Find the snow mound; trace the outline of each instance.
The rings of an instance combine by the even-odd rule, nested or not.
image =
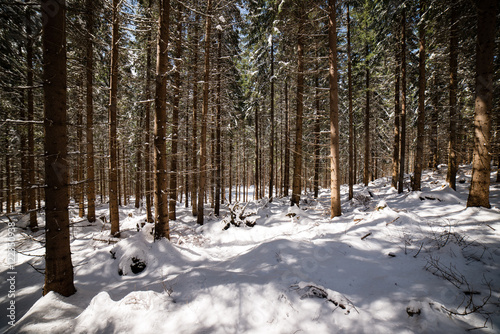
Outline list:
[[[74,333],[88,333],[89,328],[93,328],[92,332],[99,333],[120,333],[124,332],[135,333],[149,333],[155,328],[151,328],[151,324],[155,323],[152,319],[158,319],[165,316],[168,311],[172,309],[173,300],[166,294],[150,291],[134,291],[125,296],[124,298],[118,301],[113,301],[107,292],[102,292],[93,298],[89,305],[75,320],[75,324]],[[141,322],[136,320],[141,318]]]
[[[346,315],[350,313],[351,309],[355,309],[354,305],[343,295],[339,292],[328,289],[320,285],[315,284],[310,282],[304,282],[302,281],[297,284],[291,287],[297,289],[298,293],[301,294],[301,299],[310,298],[320,298],[324,299],[329,302],[330,302],[344,310]]]

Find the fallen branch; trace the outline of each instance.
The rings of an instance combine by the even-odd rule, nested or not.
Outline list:
[[[362,237],[361,236],[361,240],[363,240],[372,234],[370,231],[369,233],[368,233]]]

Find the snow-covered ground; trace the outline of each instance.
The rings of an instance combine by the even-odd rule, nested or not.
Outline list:
[[[77,211],[72,211],[71,245],[77,293],[67,299],[51,292],[42,298],[43,275],[36,271],[44,268],[43,232],[31,233],[17,226],[15,230],[17,251],[15,292],[16,325],[9,329],[7,314],[9,282],[2,280],[0,300],[2,304],[0,330],[12,333],[458,333],[477,328],[471,332],[500,333],[500,184],[491,183],[491,209],[465,207],[470,177],[466,171],[463,183],[459,183],[457,192],[448,188],[444,181],[445,173],[425,173],[423,191],[399,194],[390,187],[390,180],[385,178],[372,182],[369,187],[355,186],[355,200],[347,201],[347,188],[342,189],[342,217],[329,219],[329,191],[323,190],[318,200],[304,194],[300,208],[290,207],[288,198],[256,201],[234,208],[237,213],[248,217],[237,227],[219,219],[208,218],[205,225],[199,227],[188,209],[178,206],[178,220],[171,223],[172,241],[153,242],[151,224],[138,231],[136,226],[144,221],[145,213],[130,206],[120,208],[122,237],[117,243],[109,242],[109,225],[100,220],[92,225],[77,217]],[[8,240],[7,223],[0,223],[0,238]],[[0,268],[4,278],[10,270],[3,255]],[[99,208],[98,217],[107,216],[107,206]],[[7,242],[2,242],[2,255],[7,253]],[[254,227],[247,226],[244,221],[257,223]]]

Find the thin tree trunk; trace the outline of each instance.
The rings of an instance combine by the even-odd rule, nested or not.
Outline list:
[[[348,1],[347,6],[347,46],[348,68],[348,102],[349,124],[349,178],[348,182],[349,190],[348,197],[350,201],[353,197],[353,186],[355,182],[354,177],[354,122],[352,90],[352,68],[351,49],[350,26],[350,13],[349,8],[350,6]]]
[[[274,176],[274,158],[275,136],[275,129],[274,118],[275,114],[274,110],[275,98],[274,75],[274,39],[271,33],[271,74],[270,72],[271,77],[270,86],[271,84],[270,91],[270,125],[271,129],[269,146],[270,154],[269,160],[270,164],[269,185],[269,198],[271,202],[273,198]]]
[[[147,36],[146,55],[146,77],[145,98],[147,102],[145,105],[145,159],[145,185],[146,215],[146,221],[153,224],[154,220],[151,210],[152,206],[152,190],[151,179],[152,177],[150,161],[151,163],[151,142],[150,125],[151,103],[149,102],[151,99],[151,73],[152,61],[151,57],[152,31],[150,31]],[[149,0],[148,5],[148,9],[146,17],[150,19],[150,13],[153,0]]]
[[[86,39],[86,113],[87,117],[86,122],[87,157],[86,161],[87,175],[87,218],[90,223],[95,222],[96,218],[95,213],[95,199],[96,195],[95,190],[94,150],[93,139],[93,113],[94,115],[93,106],[93,37],[94,31],[93,26],[94,22],[92,0],[86,0],[86,28],[87,32]]]
[[[200,167],[200,177],[198,199],[198,208],[197,223],[201,225],[204,223],[204,202],[207,172],[207,145],[206,141],[207,137],[207,122],[209,103],[209,90],[210,68],[210,42],[211,28],[212,20],[211,22],[212,0],[207,0],[207,12],[205,32],[205,53],[204,72],[203,95],[202,115],[201,142]]]
[[[458,51],[457,6],[454,0],[451,3],[450,41],[450,52],[449,67],[450,71],[449,94],[450,109],[448,155],[448,164],[447,181],[451,189],[456,190],[457,158],[456,154],[457,148],[457,102],[458,68],[457,64],[458,58]]]
[[[135,208],[139,208],[142,197],[141,193],[142,185],[142,172],[141,168],[142,164],[142,148],[140,144],[141,132],[143,127],[142,125],[142,121],[144,117],[142,108],[140,114],[138,121],[138,129],[136,145],[136,159],[135,182]]]
[[[120,237],[118,205],[119,197],[118,190],[118,174],[119,172],[117,168],[117,101],[118,79],[118,56],[119,26],[118,9],[119,0],[113,0],[112,29],[111,71],[110,87],[109,122],[109,193],[109,204],[111,227],[111,236]]]
[[[433,80],[434,91],[432,95],[432,104],[433,104],[431,112],[431,119],[429,139],[430,143],[429,142],[430,154],[429,163],[428,167],[433,170],[437,170],[438,160],[438,104],[437,83],[436,85],[437,77],[437,73],[435,73]]]
[[[494,61],[495,41],[496,14],[497,0],[480,0],[477,7],[478,11],[478,20],[476,52],[476,94],[474,114],[474,127],[475,131],[474,142],[474,151],[472,163],[473,168],[471,186],[467,203],[467,207],[474,207],[478,206],[490,208],[489,197],[489,193],[491,165],[491,117],[492,109]]]
[[[174,80],[175,84],[173,102],[172,125],[172,140],[171,149],[169,193],[169,220],[176,220],[177,183],[178,174],[178,149],[179,127],[179,109],[181,89],[181,72],[180,74],[181,67],[180,60],[182,56],[182,8],[180,2],[177,7],[177,37],[175,49],[175,65],[176,71],[174,74]]]
[[[259,184],[260,176],[259,178],[260,172],[259,150],[260,152],[259,143],[259,109],[258,102],[255,107],[255,140],[256,144],[255,147],[255,183],[254,198],[255,200],[259,199]]]
[[[366,91],[364,123],[364,139],[365,145],[364,160],[364,178],[363,176],[365,186],[368,186],[370,179],[370,163],[371,159],[370,140],[370,72],[368,60],[369,52],[368,44],[365,48],[366,61],[365,76]]]
[[[396,189],[398,188],[399,174],[399,167],[400,158],[399,160],[400,150],[399,146],[400,142],[400,50],[398,45],[396,43],[395,62],[395,82],[394,99],[395,103],[394,120],[394,128],[393,135],[394,133],[393,150],[392,175],[391,186]]]
[[[319,194],[319,183],[320,151],[320,119],[319,121],[320,113],[320,108],[319,85],[319,63],[316,68],[317,73],[315,75],[315,87],[316,85],[315,94],[315,105],[316,113],[314,121],[314,178],[313,176],[314,182],[314,198],[318,198]]]
[[[329,92],[330,112],[330,147],[331,161],[330,165],[331,179],[331,218],[336,217],[341,215],[340,188],[340,164],[339,141],[340,133],[339,128],[338,92],[338,80],[337,57],[337,42],[336,19],[336,0],[328,0],[329,8],[329,78],[330,88]]]
[[[401,24],[402,33],[401,44],[401,72],[402,76],[401,81],[401,104],[400,125],[401,129],[400,136],[400,165],[399,176],[398,193],[402,193],[404,190],[405,157],[406,145],[406,14],[404,8],[403,10]]]
[[[290,181],[290,127],[289,114],[288,91],[288,85],[287,80],[285,80],[284,87],[285,109],[285,150],[283,178],[284,197],[289,195]]]
[[[65,296],[70,296],[76,292],[73,281],[73,268],[71,260],[68,210],[69,196],[68,190],[69,184],[67,153],[66,104],[66,26],[65,21],[66,5],[64,0],[58,0],[59,11],[52,11],[53,1],[42,0],[42,20],[45,24],[42,31],[43,51],[43,61],[44,120],[45,140],[44,144],[45,158],[45,170],[46,242],[44,295],[52,291]]]
[[[29,88],[27,91],[27,116],[28,126],[27,133],[28,149],[27,153],[28,181],[28,208],[30,215],[30,229],[34,232],[38,230],[36,207],[35,171],[34,148],[34,127],[32,122],[34,118],[34,106],[33,89]],[[32,25],[31,16],[31,9],[27,5],[26,12],[27,55],[27,87],[33,87],[33,41],[31,23]]]
[[[222,54],[222,31],[218,29],[218,44],[217,67],[217,77],[216,100],[216,141],[215,164],[215,204],[214,213],[217,217],[220,215],[221,193],[221,168],[222,170],[221,161],[221,95],[221,63],[220,65]]]
[[[192,179],[191,190],[192,212],[192,216],[197,216],[198,203],[197,198],[199,173],[198,172],[198,158],[197,160],[198,144],[197,140],[198,132],[197,126],[198,118],[198,67],[199,35],[198,24],[200,20],[200,15],[196,13],[194,25],[194,33],[193,42],[194,46],[193,57],[193,117],[192,124],[193,128],[192,155]]]
[[[79,108],[77,112],[77,135],[78,145],[77,166],[77,200],[79,207],[79,217],[83,218],[85,214],[84,191],[85,190],[84,183],[84,176],[83,153],[84,142],[83,137],[83,111]]]
[[[299,21],[299,28],[297,38],[297,94],[296,99],[297,103],[296,116],[296,135],[294,157],[294,169],[292,191],[291,206],[295,205],[299,206],[302,187],[302,134],[303,112],[304,104],[303,106],[304,83],[304,42],[303,29],[305,25],[305,11],[304,4],[300,3],[298,10],[297,17]]]
[[[425,91],[426,87],[425,68],[425,28],[426,30],[425,20],[423,19],[425,6],[425,0],[420,0],[420,15],[419,38],[419,101],[418,108],[417,131],[416,151],[414,168],[413,191],[421,191],[421,180],[423,165],[423,153],[425,134]]]

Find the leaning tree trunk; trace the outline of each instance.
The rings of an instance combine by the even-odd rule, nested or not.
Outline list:
[[[59,11],[54,12],[52,6],[54,1],[43,0],[42,5],[42,19],[45,24],[42,31],[43,55],[44,124],[45,138],[44,144],[45,158],[45,171],[46,243],[44,296],[52,290],[64,296],[70,296],[76,292],[73,281],[73,267],[71,261],[68,206],[69,200],[69,182],[67,152],[67,140],[66,89],[66,35],[65,12],[66,5],[64,0],[58,0]]]
[[[471,186],[467,203],[467,207],[474,207],[479,206],[490,208],[489,197],[490,176],[491,168],[490,164],[491,160],[491,121],[493,86],[493,66],[495,46],[496,8],[497,0],[478,0],[478,28],[476,50],[476,91],[474,123],[475,136],[474,139],[474,151],[472,164],[473,168]]]
[[[113,0],[112,33],[111,67],[110,89],[109,120],[109,177],[109,204],[111,227],[111,235],[117,237],[120,235],[119,223],[118,200],[118,172],[119,174],[117,163],[117,102],[118,80],[118,54],[119,30],[118,9],[119,0]]]
[[[164,238],[170,239],[170,235],[168,211],[168,182],[166,144],[166,93],[168,58],[169,21],[170,11],[170,0],[160,0],[159,26],[157,48],[156,86],[155,99],[155,117],[154,140],[154,191],[155,213],[155,239],[158,240]]]
[[[197,223],[201,225],[204,223],[204,199],[206,183],[207,173],[207,122],[209,103],[209,89],[210,67],[210,48],[211,18],[212,0],[207,0],[207,12],[205,32],[205,58],[204,71],[203,94],[202,116],[201,125],[201,136],[200,173],[198,199],[198,208]]]
[[[329,8],[329,79],[330,87],[329,91],[330,113],[330,146],[331,162],[330,166],[331,172],[331,218],[341,215],[340,190],[340,164],[339,141],[340,133],[339,128],[338,91],[338,80],[337,57],[337,43],[336,20],[336,0],[328,0]]]
[[[423,18],[425,6],[425,0],[420,0],[420,20],[421,20],[419,28],[419,99],[417,123],[417,132],[416,151],[414,168],[413,189],[415,191],[421,191],[421,180],[423,165],[423,153],[425,134],[425,91],[426,87],[425,70],[425,21]]]

